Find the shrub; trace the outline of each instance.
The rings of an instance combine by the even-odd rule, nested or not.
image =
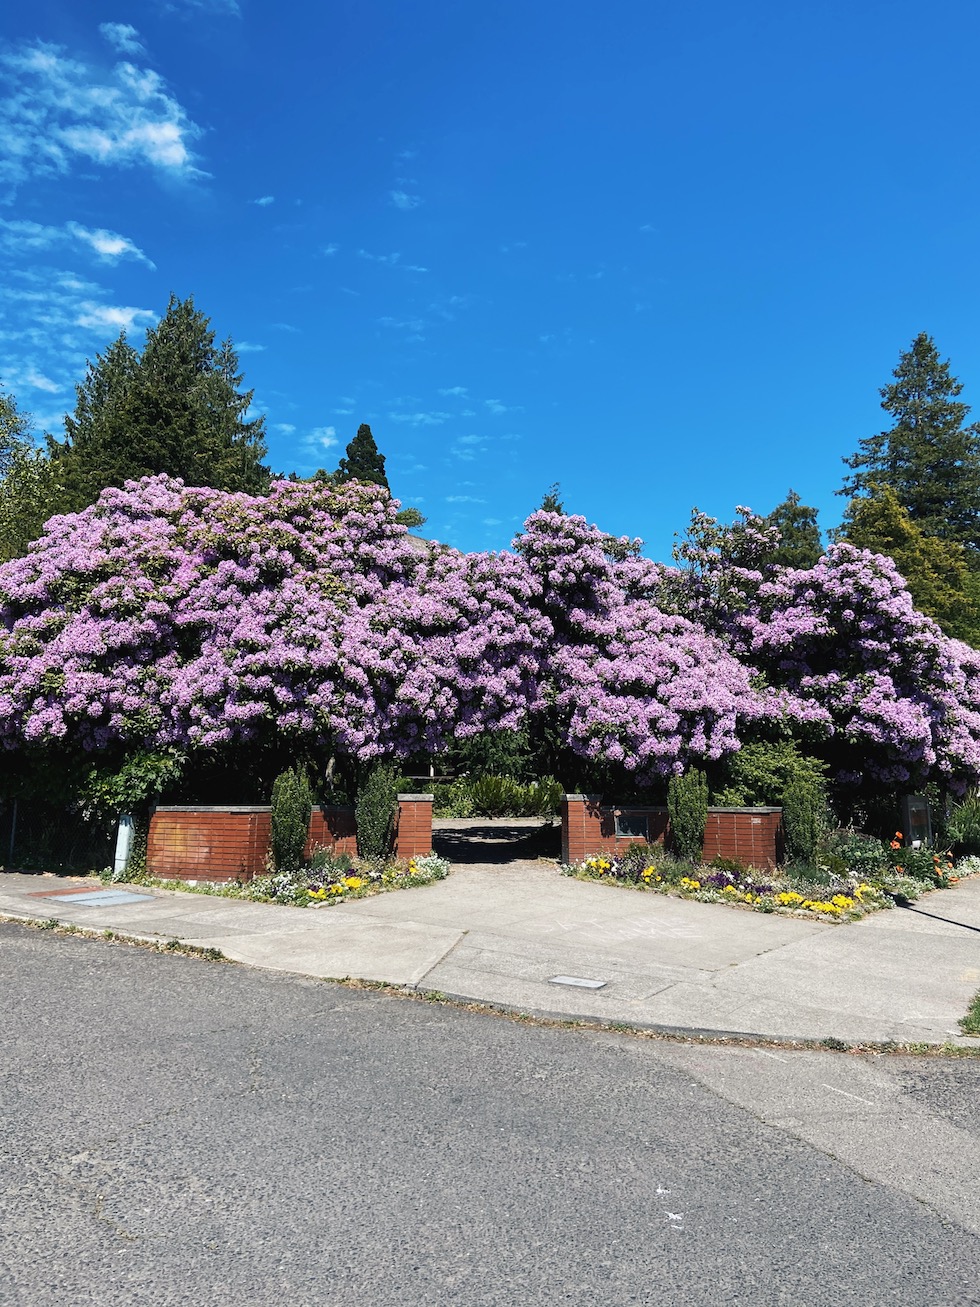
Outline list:
[[[959,852],[970,854],[980,853],[980,792],[973,790],[953,807],[946,829],[947,838]]]
[[[464,777],[433,785],[432,790],[434,796],[433,816],[439,818],[467,818],[473,814],[473,803],[469,779]]]
[[[273,863],[278,872],[293,872],[302,866],[304,848],[308,837],[313,798],[305,770],[290,768],[280,774],[273,783],[271,803],[271,847]]]
[[[396,772],[392,764],[382,762],[371,768],[358,789],[355,804],[358,855],[370,861],[378,861],[388,856],[392,849],[397,807]]]
[[[787,789],[794,784],[804,785],[816,794],[824,791],[826,766],[822,761],[801,753],[793,741],[757,742],[746,744],[726,760],[727,784],[715,793],[715,802],[722,806],[777,806],[783,803]]]
[[[805,778],[798,778],[787,785],[782,795],[783,820],[787,855],[792,861],[811,862],[815,859],[818,846],[827,826],[827,807],[822,783]]]
[[[708,805],[708,790],[706,778],[702,771],[693,769],[683,775],[671,777],[668,787],[667,804],[670,818],[672,840],[679,855],[695,863],[701,862]]]
[[[488,775],[468,783],[468,791],[472,812],[478,815],[490,817],[528,817],[553,815],[557,812],[563,791],[562,786],[551,776],[525,785],[507,776]]]

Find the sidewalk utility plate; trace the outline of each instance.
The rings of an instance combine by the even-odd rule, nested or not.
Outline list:
[[[604,988],[607,982],[591,979],[568,976],[556,976],[549,979],[549,983],[592,989],[599,989]]]
[[[112,906],[144,901],[151,901],[154,896],[138,894],[121,890],[103,890],[90,893],[50,896],[52,898],[56,897],[66,904],[86,906]]]

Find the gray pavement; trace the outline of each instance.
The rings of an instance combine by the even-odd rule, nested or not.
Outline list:
[[[957,1024],[980,987],[980,880],[965,881],[952,890],[926,896],[912,910],[894,909],[845,926],[680,900],[564,878],[550,862],[459,865],[444,882],[320,909],[297,909],[145,887],[104,887],[92,880],[0,872],[0,917],[55,920],[93,931],[110,930],[136,938],[218,948],[230,959],[252,966],[328,979],[357,978],[411,987],[541,1015],[584,1018],[666,1030],[780,1039],[980,1045],[961,1036]],[[599,989],[553,982],[557,976],[602,983]]]

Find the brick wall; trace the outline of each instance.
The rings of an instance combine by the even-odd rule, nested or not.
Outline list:
[[[147,847],[147,869],[150,875],[164,879],[215,882],[247,881],[266,872],[270,843],[271,809],[267,806],[213,808],[209,807],[169,806],[156,808],[151,818]],[[432,795],[398,795],[395,854],[403,859],[432,852]],[[339,852],[356,853],[356,822],[353,808],[320,806],[312,812],[306,851],[308,857],[316,846],[330,847]]]
[[[269,807],[193,808],[193,807],[157,807],[151,818],[147,847],[147,870],[151,875],[164,879],[217,882],[247,881],[264,872],[269,848],[271,812]]]
[[[309,836],[305,850],[305,856],[309,857],[317,846],[328,847],[339,853],[356,854],[356,825],[354,807],[331,807],[319,806],[314,809],[311,816]]]
[[[562,806],[562,859],[569,864],[599,853],[614,856],[623,852],[634,842],[670,843],[670,827],[667,809],[658,807],[602,805],[593,795],[564,795]],[[709,861],[717,856],[732,857],[758,868],[773,868],[783,860],[781,808],[733,809],[712,807],[708,814],[703,852],[704,861]],[[636,834],[617,834],[617,814],[623,829],[635,830]]]

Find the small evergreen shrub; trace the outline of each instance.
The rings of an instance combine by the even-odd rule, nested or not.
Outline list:
[[[293,873],[302,866],[304,849],[308,836],[312,810],[313,796],[304,768],[289,768],[278,776],[273,784],[271,802],[271,848],[273,863],[278,872]]]
[[[787,855],[792,862],[811,863],[815,861],[818,847],[827,825],[827,812],[825,795],[822,783],[808,778],[798,778],[788,784],[782,794],[783,821]]]
[[[680,857],[695,863],[701,863],[708,806],[708,788],[705,774],[697,769],[692,769],[683,775],[671,777],[668,787],[667,801],[673,844]]]
[[[355,802],[355,812],[357,831],[357,846],[359,856],[373,862],[386,858],[391,851],[394,839],[395,820],[397,809],[397,785],[398,773],[390,763],[381,762],[370,769],[358,790]]]
[[[958,852],[970,855],[980,853],[980,792],[974,790],[953,806],[946,829],[947,838]]]

